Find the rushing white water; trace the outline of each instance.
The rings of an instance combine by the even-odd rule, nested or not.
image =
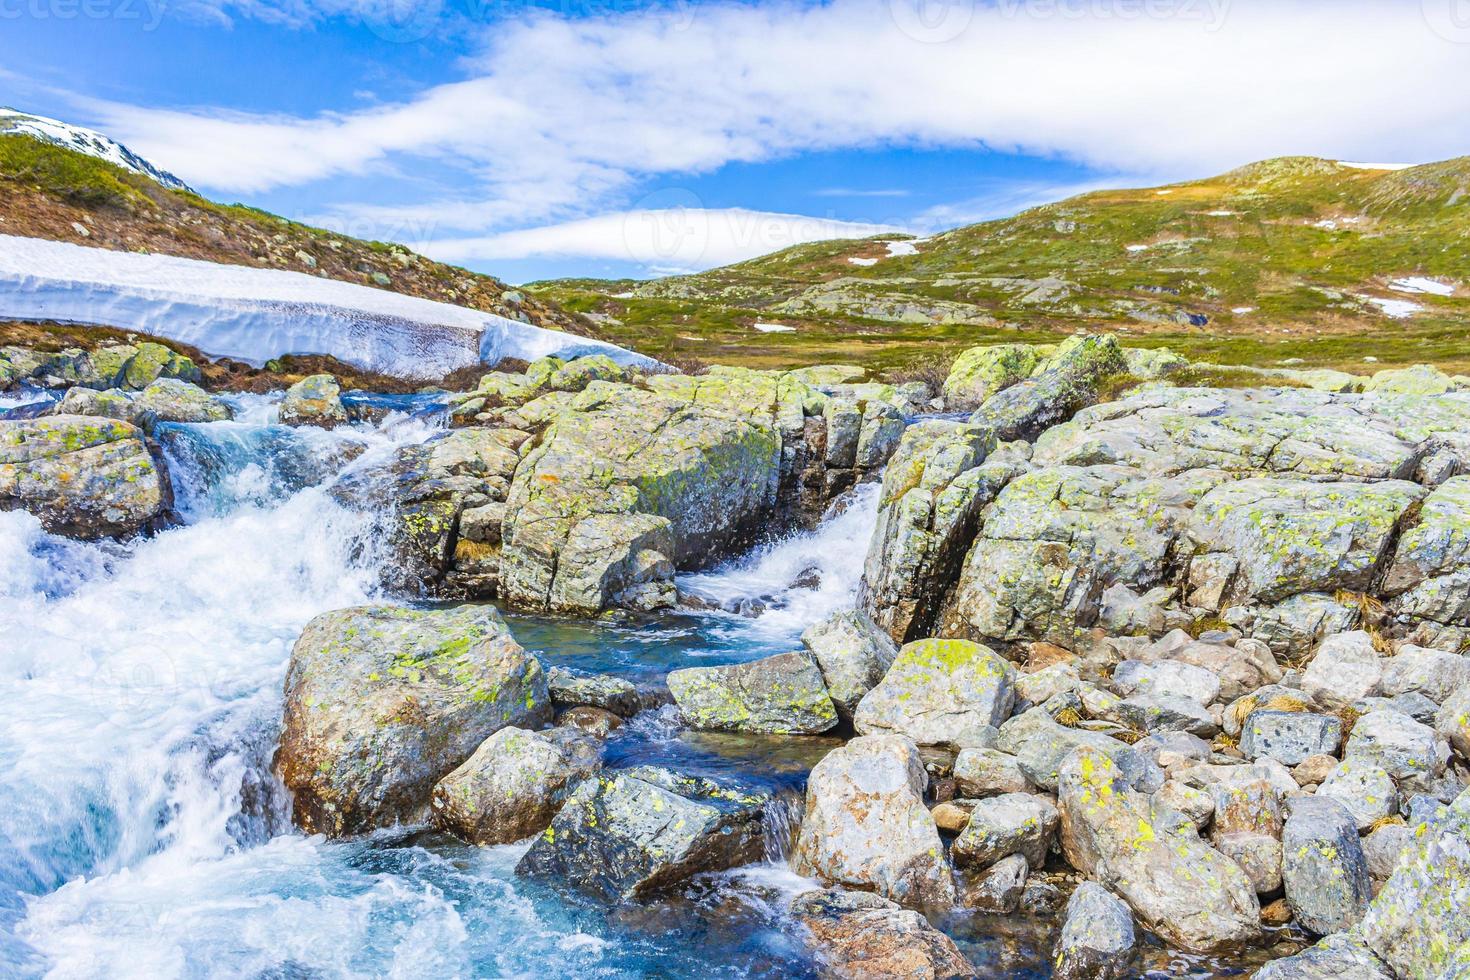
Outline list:
[[[742,606],[755,615],[752,620],[732,615],[730,627],[771,640],[795,640],[805,628],[855,603],[864,562],[878,510],[881,487],[876,482],[858,486],[838,501],[817,529],[799,532],[708,572],[680,576],[679,587],[729,610]]]

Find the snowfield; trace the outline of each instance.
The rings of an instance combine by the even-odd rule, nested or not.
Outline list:
[[[326,354],[362,369],[414,380],[430,380],[478,362],[494,363],[507,356],[530,360],[549,355],[568,357],[602,353],[625,365],[653,366],[653,359],[604,342],[530,325],[490,313],[296,272],[238,266],[167,256],[126,253],[53,241],[0,235],[0,317],[113,326],[190,344],[213,356],[231,357],[257,365],[284,354]]]
[[[0,133],[25,135],[44,142],[89,155],[150,178],[167,187],[179,190],[192,190],[182,180],[170,173],[155,166],[115,140],[100,133],[53,119],[0,106]]]

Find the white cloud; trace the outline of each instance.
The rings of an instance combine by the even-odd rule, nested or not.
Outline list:
[[[390,207],[346,204],[336,210],[344,218],[429,225],[443,232],[503,232],[469,241],[506,243],[514,227],[572,219],[612,207],[629,207],[628,189],[653,177],[707,172],[728,163],[765,161],[807,151],[891,146],[978,148],[1065,157],[1106,173],[1179,176],[1215,172],[1258,158],[1299,153],[1350,159],[1432,160],[1464,153],[1470,134],[1470,49],[1436,31],[1419,3],[1290,0],[833,0],[829,3],[680,5],[648,11],[569,18],[533,11],[484,29],[484,48],[464,65],[466,77],[395,105],[301,117],[87,102],[104,129],[195,185],[230,192],[259,192],[347,175],[411,169],[423,158],[462,174],[464,198]],[[388,25],[433,26],[442,0],[195,0],[209,9],[293,25],[388,6]]]
[[[890,225],[868,224],[743,209],[672,208],[668,209],[638,209],[478,237],[441,240],[423,244],[427,255],[443,261],[457,262],[574,257],[632,262],[650,269],[701,269],[740,261],[801,243],[840,238],[862,238],[903,230]]]

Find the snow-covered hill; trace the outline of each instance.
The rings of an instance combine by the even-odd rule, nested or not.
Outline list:
[[[0,106],[0,134],[20,134],[95,157],[151,178],[166,187],[179,190],[193,190],[176,176],[155,166],[114,139],[96,132],[57,120]]]
[[[0,235],[0,318],[93,324],[133,330],[190,344],[209,354],[260,363],[283,354],[323,354],[363,369],[409,379],[435,379],[478,362],[494,363],[507,356],[529,360],[548,355],[570,357],[599,352],[627,365],[653,365],[652,359],[605,342],[546,329],[477,310],[300,273],[238,266],[161,255],[129,253],[32,238]]]

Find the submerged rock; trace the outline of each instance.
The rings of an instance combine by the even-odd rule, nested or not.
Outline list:
[[[341,390],[335,378],[329,374],[320,374],[307,377],[292,385],[287,391],[278,409],[278,418],[282,425],[312,425],[328,429],[348,422],[348,413],[341,399]]]
[[[1103,752],[1084,746],[1074,751],[1062,765],[1059,790],[1062,850],[1072,866],[1123,897],[1145,926],[1173,946],[1190,951],[1210,952],[1253,940],[1259,933],[1259,907],[1254,888],[1238,866],[1199,839],[1187,820],[1183,828],[1158,818],[1145,796],[1128,789],[1119,769]]]
[[[85,539],[133,534],[159,520],[172,500],[166,475],[156,463],[139,429],[127,422],[83,416],[61,415],[29,420],[0,421],[0,510],[23,509],[37,516],[49,532]]]
[[[425,612],[384,605],[335,610],[312,619],[294,646],[285,684],[285,717],[276,767],[293,795],[293,819],[306,831],[336,837],[423,818],[433,786],[467,759],[485,739],[506,726],[535,727],[550,718],[550,704],[541,665],[515,642],[501,617],[490,607],[468,606]]]
[[[581,674],[559,667],[553,667],[549,673],[548,687],[553,703],[562,708],[588,706],[605,710],[623,718],[630,718],[641,709],[638,691],[632,683],[622,678],[606,674]]]
[[[546,829],[564,800],[569,784],[588,776],[600,766],[598,748],[592,739],[568,728],[536,732],[508,726],[487,738],[463,764],[439,781],[432,794],[433,824],[473,844],[503,844],[521,840]]]
[[[987,745],[994,740],[994,729],[1008,718],[1015,698],[1014,667],[988,648],[965,640],[928,639],[912,642],[903,647],[880,683],[864,696],[854,712],[854,726],[862,734],[897,733],[907,736],[920,745],[946,745],[958,748]]]
[[[684,668],[669,673],[667,683],[681,714],[695,729],[772,734],[817,734],[835,726],[839,718],[816,665],[807,653],[789,653],[729,666]]]
[[[832,889],[805,892],[795,897],[789,913],[809,934],[811,945],[821,961],[821,975],[846,980],[887,980],[903,976],[928,980],[959,980],[979,975],[950,938],[933,926],[920,914],[872,893]]]
[[[1067,904],[1065,921],[1052,958],[1055,980],[1122,980],[1129,977],[1136,952],[1136,932],[1133,917],[1126,904],[1095,883],[1086,880],[1077,887]]]
[[[760,859],[764,852],[762,820],[766,797],[749,794],[703,778],[683,776],[662,768],[641,766],[588,778],[577,785],[549,827],[534,842],[517,866],[517,874],[547,879],[553,886],[580,892],[606,902],[639,901],[673,887],[702,872],[723,870]]]
[[[805,814],[791,864],[794,871],[837,885],[875,892],[906,907],[942,913],[954,905],[955,891],[934,819],[922,801],[928,777],[914,742],[897,734],[858,737],[827,755],[812,769],[807,785]]]

